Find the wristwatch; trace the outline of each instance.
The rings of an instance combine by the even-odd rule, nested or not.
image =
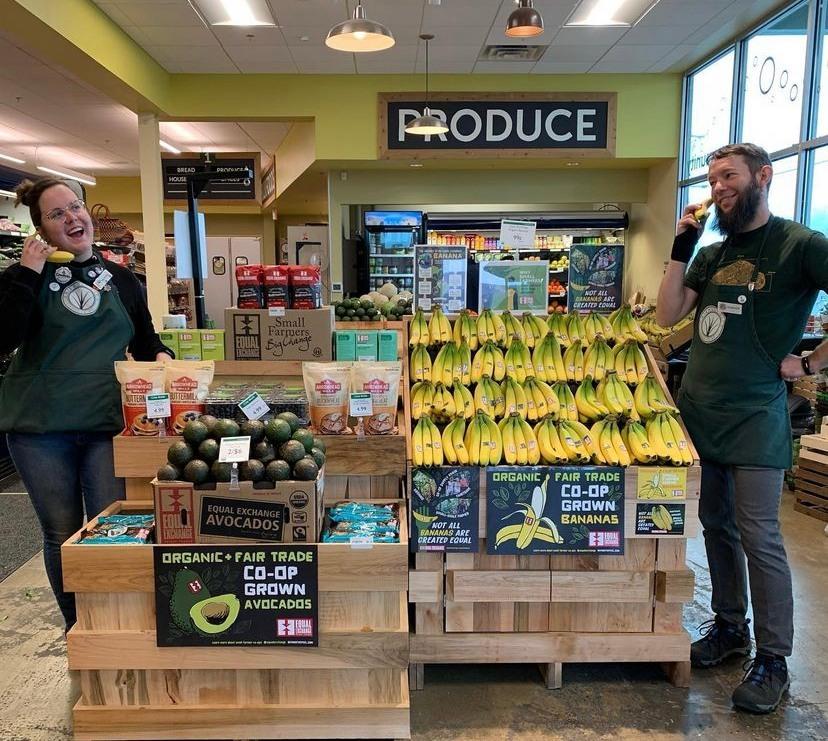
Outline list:
[[[812,371],[811,371],[809,362],[807,356],[803,356],[800,358],[803,371],[807,375],[812,375]]]

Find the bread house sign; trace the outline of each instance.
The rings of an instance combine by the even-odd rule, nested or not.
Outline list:
[[[471,157],[491,158],[508,157],[615,157],[617,93],[434,93],[429,96],[430,113],[446,122],[449,132],[440,135],[426,136],[406,133],[405,126],[422,113],[426,101],[421,93],[379,93],[379,155],[381,159],[413,159]]]

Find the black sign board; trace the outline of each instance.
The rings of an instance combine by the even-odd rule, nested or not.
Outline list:
[[[443,467],[439,468],[415,468],[412,473],[412,500],[411,543],[413,551],[459,552],[474,553],[478,552],[479,506],[479,481],[480,469],[476,467]]]
[[[609,555],[624,555],[625,486],[624,469],[619,467],[592,466],[574,467],[523,467],[490,467],[486,469],[487,485],[487,553],[492,554],[525,555],[555,553],[589,553]]]
[[[624,244],[573,244],[570,250],[568,310],[580,312],[598,311],[600,313],[609,313],[622,306],[623,288]]]
[[[685,503],[676,503],[665,502],[661,503],[636,503],[636,535],[674,535],[684,537],[685,523],[686,507]]]
[[[154,559],[157,645],[161,647],[180,646],[318,646],[318,561],[316,545],[289,546],[251,545],[247,546],[154,546]]]
[[[187,176],[212,171],[226,174],[226,177],[209,180],[197,198],[201,200],[256,200],[255,163],[254,158],[231,159],[215,159],[209,166],[201,159],[162,158],[164,198],[168,200],[185,200],[187,196]]]

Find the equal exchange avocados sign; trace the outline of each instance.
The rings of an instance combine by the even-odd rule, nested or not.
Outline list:
[[[625,485],[624,469],[619,467],[582,466],[578,467],[490,467],[486,469],[487,501],[487,553],[494,555],[572,554],[585,553],[609,555],[624,555]]]
[[[182,646],[318,646],[318,568],[316,545],[297,546],[248,545],[250,546],[154,546],[157,645],[161,647]]]
[[[448,123],[449,133],[426,137],[405,133],[405,126],[424,111],[425,100],[416,93],[379,93],[379,153],[381,159],[421,157],[511,157],[518,156],[551,157],[574,156],[615,157],[616,93],[505,93],[434,93],[429,96],[430,113]]]

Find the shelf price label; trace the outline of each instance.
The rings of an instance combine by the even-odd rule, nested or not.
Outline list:
[[[222,463],[233,463],[246,462],[250,456],[251,436],[238,436],[236,437],[225,437],[221,439],[219,453],[218,461]]]
[[[500,242],[503,247],[514,250],[527,249],[533,248],[535,242],[536,222],[530,221],[503,219],[501,223]]]
[[[270,411],[268,404],[265,401],[257,392],[253,392],[239,403],[238,406],[249,420],[258,420]]]
[[[157,394],[148,394],[146,397],[146,409],[147,417],[151,419],[168,418],[171,416],[170,394],[166,393],[159,393]]]
[[[355,392],[350,394],[350,407],[349,412],[351,416],[356,418],[372,416],[373,410],[372,397],[370,393],[365,392]]]

